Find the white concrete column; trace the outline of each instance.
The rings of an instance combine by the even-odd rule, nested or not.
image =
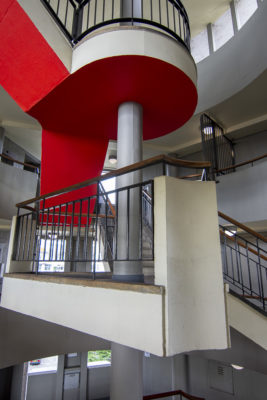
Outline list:
[[[128,194],[126,190],[119,192],[117,200],[118,204],[118,228],[116,245],[117,247],[117,260],[123,260],[128,259],[132,261],[118,261],[114,263],[113,279],[123,281],[132,281],[139,282],[143,281],[142,264],[140,261],[133,261],[140,257],[140,188],[130,189]],[[142,140],[143,120],[142,105],[132,102],[127,102],[119,105],[118,116],[117,162],[118,169],[142,160]],[[125,187],[142,181],[142,173],[138,171],[117,178],[116,184],[117,188]]]
[[[142,14],[142,1],[140,0],[122,0],[121,5],[122,3],[122,17],[128,18],[126,17],[132,17],[141,18]]]
[[[209,46],[209,50],[210,54],[213,54],[214,52],[214,44],[213,40],[212,25],[210,22],[207,26],[208,42]]]
[[[230,4],[231,15],[232,19],[234,33],[235,35],[238,31],[237,17],[236,13],[235,4],[235,0],[232,0]]]
[[[112,349],[111,380],[111,393],[110,400],[141,400],[143,397],[143,352],[127,347],[112,342],[111,349]]]
[[[26,363],[19,364],[14,366],[12,375],[11,392],[10,399],[13,400],[26,400],[27,393],[28,371],[28,362],[24,362]]]

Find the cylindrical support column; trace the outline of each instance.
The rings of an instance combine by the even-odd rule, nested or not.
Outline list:
[[[142,1],[140,0],[122,0],[121,5],[122,3],[122,17],[126,18],[130,18],[134,17],[137,18],[141,18],[142,16]]]
[[[111,400],[141,400],[143,397],[143,352],[115,343],[112,343],[111,347],[112,351],[111,380]]]
[[[141,198],[142,192],[140,187],[136,188],[127,188],[131,185],[141,182],[143,176],[139,170],[135,172],[118,177],[116,183],[117,189],[122,187],[127,189],[118,192],[117,199],[117,228],[115,244],[115,251],[118,261],[114,262],[113,275],[113,280],[138,282],[142,282],[144,278],[142,271],[142,262],[138,260],[141,254],[141,233],[142,229],[141,212]],[[141,105],[133,102],[127,102],[119,105],[118,116],[117,162],[119,168],[138,162],[142,160],[142,132],[143,122]]]

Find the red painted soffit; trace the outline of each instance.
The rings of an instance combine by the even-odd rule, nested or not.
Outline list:
[[[48,130],[82,135],[93,138],[117,139],[117,118],[118,106],[122,103],[128,101],[134,101],[143,105],[144,139],[151,139],[165,135],[180,127],[189,120],[195,109],[197,102],[197,91],[193,82],[183,71],[172,65],[151,57],[130,55],[128,56],[119,56],[102,59],[88,64],[68,77],[29,111],[29,114],[38,119],[44,128]]]

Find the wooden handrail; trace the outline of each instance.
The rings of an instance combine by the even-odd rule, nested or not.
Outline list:
[[[264,236],[243,224],[234,219],[219,211],[218,210],[218,215],[225,220],[238,227],[242,230],[245,231],[258,239],[262,240],[263,242],[267,243],[267,238],[264,237]]]
[[[206,168],[211,168],[211,162],[202,162],[182,160],[172,158],[165,155],[160,155],[143,161],[135,163],[131,165],[117,169],[106,174],[95,177],[73,185],[51,192],[44,195],[33,198],[20,203],[16,204],[16,207],[23,207],[37,201],[43,200],[47,198],[50,198],[76,190],[83,188],[83,187],[98,183],[98,182],[115,177],[157,164],[163,162],[170,165],[177,166],[181,166],[191,168],[201,169]]]
[[[237,168],[260,160],[267,157],[267,153],[264,154],[264,155],[251,159],[247,161],[236,164],[232,166],[216,170],[217,174],[219,172],[225,172],[225,171]]]
[[[149,395],[143,396],[143,400],[151,400],[158,399],[166,397],[169,397],[177,395],[181,395],[187,399],[190,400],[206,400],[203,398],[197,397],[186,393],[181,390],[176,390],[178,391],[173,391],[162,393],[151,395]]]
[[[1,153],[0,152],[0,157],[2,157],[9,160],[21,165],[34,169],[39,169],[39,167],[37,167],[31,164],[22,162],[12,158],[12,157],[9,156],[5,154]]]
[[[181,179],[188,179],[197,177],[201,177],[203,175],[201,174],[189,174],[191,175],[187,175],[179,177],[177,178]]]
[[[267,261],[267,257],[259,253],[254,249],[250,247],[248,247],[239,240],[237,240],[234,238],[228,235],[221,229],[220,230],[220,234],[225,237],[229,240],[237,244],[245,249],[246,249],[258,257],[259,257],[264,260]]]

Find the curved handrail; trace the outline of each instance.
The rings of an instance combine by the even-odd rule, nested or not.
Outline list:
[[[5,154],[1,153],[0,152],[0,157],[2,157],[6,159],[14,162],[21,165],[37,170],[39,170],[39,167],[35,166],[31,164],[22,162],[11,157]]]
[[[26,205],[63,194],[72,191],[80,189],[86,186],[94,184],[104,180],[119,176],[128,173],[132,172],[155,165],[162,163],[175,166],[179,166],[197,169],[211,168],[211,163],[207,162],[199,161],[201,162],[176,159],[169,157],[165,155],[160,155],[155,157],[132,164],[128,166],[117,169],[106,174],[98,176],[70,186],[30,199],[20,203],[16,204],[16,207],[23,207]]]
[[[219,211],[218,210],[218,215],[225,220],[238,227],[242,230],[245,231],[253,236],[258,239],[263,241],[263,242],[267,243],[267,238],[266,238],[262,235],[254,230],[250,228],[236,220]]]
[[[157,399],[174,396],[176,395],[180,395],[189,400],[206,400],[203,398],[194,396],[184,392],[181,390],[176,390],[178,391],[173,391],[162,393],[151,395],[149,395],[143,396],[143,400],[152,400]]]
[[[265,158],[267,157],[267,153],[266,153],[261,156],[245,161],[231,166],[229,167],[224,168],[216,170],[215,172],[219,173],[220,172],[224,172],[230,170],[246,165],[251,164],[255,162]]]
[[[84,0],[76,4],[71,0],[66,0],[65,9],[59,10],[59,0],[52,5],[50,0],[40,0],[44,5],[68,38],[71,44],[75,44],[82,40],[86,35],[103,27],[122,23],[126,23],[130,25],[146,25],[154,27],[170,35],[183,45],[190,51],[190,33],[189,18],[181,0],[167,0],[164,2],[159,1],[155,3],[148,0],[141,0],[141,4],[139,14],[135,14],[133,0],[129,7],[129,14],[121,16],[121,12],[117,13],[114,0],[104,3],[97,0]],[[72,25],[68,24],[71,17]]]

